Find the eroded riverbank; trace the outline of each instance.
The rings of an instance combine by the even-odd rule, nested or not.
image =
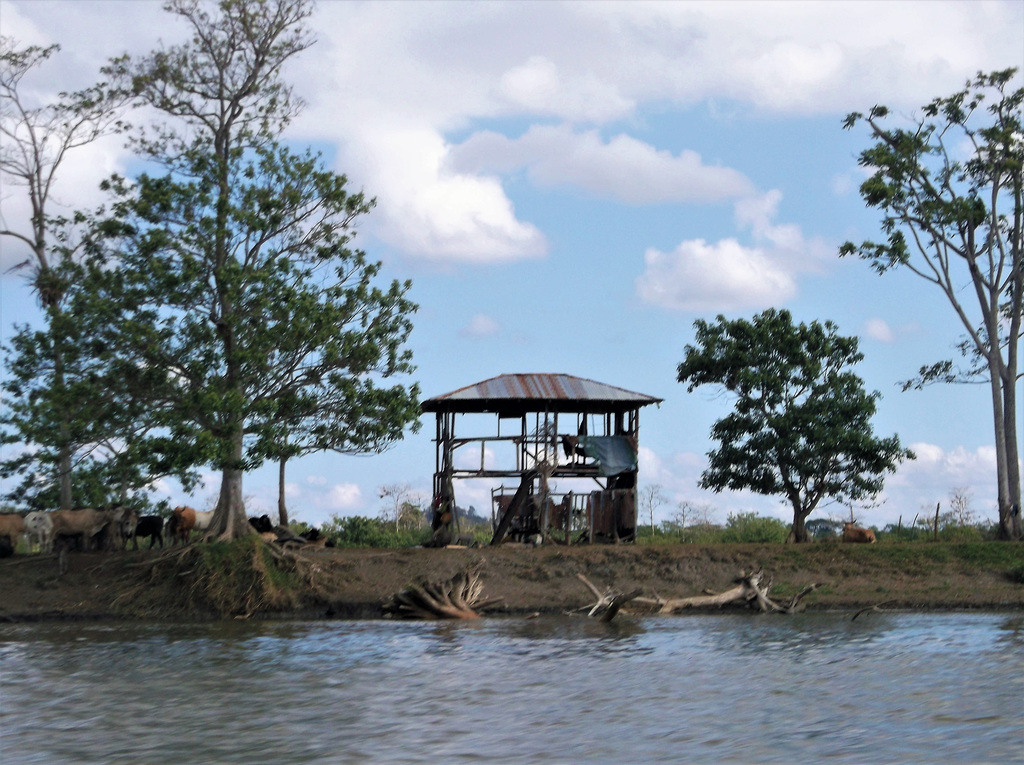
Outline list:
[[[883,603],[897,609],[1024,609],[1024,586],[1019,579],[1024,567],[1024,545],[992,542],[964,544],[903,544],[858,546],[822,543],[800,546],[762,545],[654,545],[448,549],[322,549],[301,551],[301,575],[278,581],[278,597],[254,598],[236,608],[204,599],[193,564],[178,550],[71,554],[67,573],[59,575],[56,558],[50,555],[19,556],[0,561],[0,617],[7,621],[100,617],[179,620],[223,616],[380,617],[382,603],[405,585],[419,580],[440,581],[479,563],[487,597],[502,599],[497,611],[507,613],[557,613],[578,609],[594,599],[576,575],[582,574],[599,587],[626,591],[640,588],[646,596],[681,597],[728,589],[739,572],[761,567],[773,580],[772,594],[786,598],[814,581],[823,585],[804,600],[809,610],[853,609]]]

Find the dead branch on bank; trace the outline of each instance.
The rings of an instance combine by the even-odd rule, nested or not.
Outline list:
[[[787,602],[779,601],[768,596],[772,583],[770,578],[765,576],[760,568],[748,574],[742,573],[735,581],[736,586],[721,593],[673,599],[656,598],[636,598],[638,603],[658,607],[661,614],[673,614],[683,610],[697,608],[717,608],[732,604],[745,604],[764,613],[781,613],[792,614],[801,610],[800,601],[808,594],[822,585],[814,583],[806,587]]]
[[[410,585],[392,596],[384,606],[385,615],[405,618],[438,619],[470,619],[479,618],[481,610],[500,601],[500,599],[483,599],[483,586],[479,574],[482,563],[475,567],[458,573],[447,581],[434,583],[423,581]]]
[[[643,590],[637,589],[627,593],[620,593],[609,588],[603,593],[581,573],[576,574],[580,580],[594,595],[599,600],[591,606],[583,608],[589,608],[588,617],[597,617],[604,622],[610,622],[617,614],[625,603],[638,598]]]

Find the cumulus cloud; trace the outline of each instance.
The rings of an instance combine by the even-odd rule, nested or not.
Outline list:
[[[526,62],[514,66],[501,75],[498,91],[513,110],[585,121],[603,122],[627,115],[635,108],[635,102],[622,96],[615,82],[601,79],[588,71],[569,72],[568,77],[549,57],[532,55]]]
[[[547,246],[545,236],[534,226],[517,219],[511,202],[496,177],[454,172],[448,168],[447,158],[450,148],[436,131],[426,128],[380,128],[360,133],[359,153],[345,153],[342,164],[352,172],[368,178],[379,204],[369,224],[380,239],[409,254],[431,259],[471,262],[492,262],[544,255]]]
[[[476,314],[465,327],[460,330],[460,336],[471,339],[478,339],[495,336],[500,332],[501,328],[500,324],[493,318],[485,314]]]
[[[712,244],[699,239],[683,242],[671,253],[663,253],[653,248],[647,250],[644,257],[645,271],[636,281],[637,295],[646,302],[666,308],[683,311],[726,311],[765,306],[784,302],[796,294],[796,284],[791,275],[781,268],[761,249],[743,247],[734,239],[728,239]]]
[[[464,172],[510,172],[525,166],[531,179],[541,186],[572,185],[598,196],[636,205],[670,202],[712,202],[751,193],[752,185],[744,175],[734,169],[703,164],[701,156],[693,151],[682,151],[677,156],[621,133],[605,142],[596,130],[577,132],[567,125],[555,126],[534,126],[516,140],[487,130],[477,133],[452,150],[451,160],[453,167]]]
[[[842,112],[880,101],[896,108],[912,108],[929,95],[947,92],[979,69],[996,69],[1019,56],[1020,3],[943,3],[929,8],[927,25],[921,24],[918,4],[889,3],[880,13],[864,14],[858,3],[531,3],[437,3],[323,3],[314,21],[319,44],[287,65],[284,73],[310,105],[293,125],[291,137],[336,148],[337,167],[380,201],[368,227],[394,249],[428,260],[483,263],[541,256],[548,244],[536,226],[519,218],[501,183],[470,150],[485,146],[506,153],[501,161],[525,168],[534,184],[571,184],[591,193],[636,204],[693,201],[687,183],[704,199],[730,197],[746,180],[738,171],[706,164],[692,151],[669,153],[622,133],[605,142],[594,132],[534,125],[518,140],[483,133],[452,149],[450,136],[488,121],[555,119],[572,126],[629,123],[648,105],[677,110],[719,99],[781,114]],[[56,88],[84,86],[104,61],[130,44],[137,52],[152,49],[159,36],[170,42],[188,32],[155,3],[91,2],[2,2],[5,31],[29,42],[63,41],[76,57],[49,79]],[[85,185],[69,179],[68,189],[93,190],[91,177]],[[119,166],[121,155],[98,164]]]
[[[673,310],[693,311],[757,309],[785,303],[797,294],[796,277],[799,273],[818,270],[828,250],[821,240],[806,240],[797,225],[773,223],[782,194],[777,189],[761,195],[754,195],[738,200],[735,206],[735,217],[739,226],[750,230],[756,246],[745,246],[733,237],[710,244],[703,239],[686,240],[667,254],[651,247],[644,253],[645,271],[635,281],[636,293],[643,301]]]

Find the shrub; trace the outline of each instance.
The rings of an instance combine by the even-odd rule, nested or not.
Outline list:
[[[330,537],[338,547],[361,547],[388,548],[411,547],[421,544],[429,539],[430,534],[429,530],[403,528],[396,531],[393,523],[376,518],[357,516],[344,517],[332,516],[331,520],[322,526],[322,531]]]
[[[760,516],[755,513],[749,513],[729,514],[726,525],[721,535],[721,541],[727,543],[784,543],[789,533],[790,525],[778,519]]]

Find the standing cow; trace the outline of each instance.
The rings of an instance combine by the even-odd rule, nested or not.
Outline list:
[[[192,529],[195,527],[196,519],[196,512],[193,508],[185,506],[179,506],[174,509],[167,525],[167,531],[172,544],[179,542],[184,545],[188,543]]]
[[[49,513],[42,511],[32,511],[25,516],[25,527],[30,549],[38,542],[39,552],[49,551],[53,534],[53,521]]]
[[[843,528],[842,541],[846,543],[876,543],[876,538],[873,530],[855,526],[855,522],[846,522]]]
[[[164,519],[157,515],[147,515],[139,518],[134,533],[132,537],[133,549],[138,550],[138,538],[150,537],[150,542],[149,549],[152,549],[158,541],[162,549],[164,545],[163,528],[164,530]]]
[[[7,538],[10,543],[10,554],[12,554],[17,547],[19,539],[26,534],[25,518],[17,513],[0,514],[0,538]]]

